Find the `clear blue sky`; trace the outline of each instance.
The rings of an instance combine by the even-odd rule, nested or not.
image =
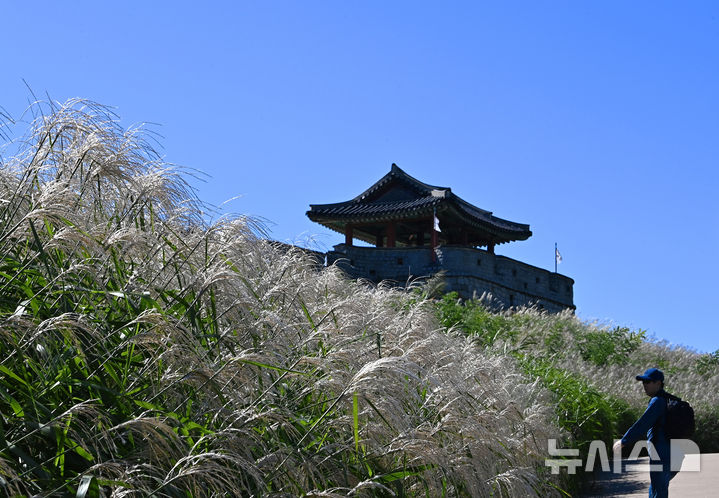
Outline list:
[[[347,201],[388,172],[393,162],[423,182],[450,187],[461,197],[504,218],[530,225],[534,235],[527,241],[497,247],[497,252],[551,270],[555,241],[564,259],[558,270],[574,278],[576,311],[581,319],[645,329],[654,336],[705,351],[718,350],[719,246],[719,1],[652,1],[396,2],[295,1],[287,2],[11,2],[3,7],[3,69],[0,81],[0,105],[18,118],[30,98],[23,79],[40,95],[46,92],[56,101],[81,96],[116,107],[125,125],[147,121],[156,123],[167,160],[206,172],[206,183],[196,182],[201,199],[217,205],[239,195],[225,210],[266,218],[274,238],[331,247],[343,238],[306,219],[308,204]]]

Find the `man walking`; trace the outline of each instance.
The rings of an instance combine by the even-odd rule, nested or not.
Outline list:
[[[661,470],[651,470],[649,494],[649,498],[667,498],[669,482],[677,472],[671,472],[670,451],[670,444],[665,432],[667,405],[664,388],[664,375],[662,371],[656,368],[650,368],[641,375],[637,375],[636,379],[642,381],[644,390],[651,399],[644,413],[614,446],[614,451],[617,452],[623,447],[646,437],[648,442],[648,450],[652,467],[661,467]]]

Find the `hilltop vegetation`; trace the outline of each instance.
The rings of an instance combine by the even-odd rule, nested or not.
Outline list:
[[[670,389],[701,406],[700,423],[716,437],[718,358],[645,341],[643,335],[622,329],[606,330],[582,323],[570,314],[547,315],[530,309],[496,315],[475,302],[463,303],[451,295],[435,302],[420,290],[402,291],[349,281],[336,268],[320,268],[301,251],[283,249],[263,239],[260,226],[245,217],[227,218],[208,225],[200,202],[179,171],[163,163],[139,129],[123,130],[105,108],[81,100],[38,107],[29,131],[0,169],[0,349],[0,489],[9,496],[410,496],[553,496],[573,485],[565,476],[553,476],[545,465],[548,438],[558,438],[564,446],[616,436],[644,405],[632,376],[649,364],[663,367],[671,377]]]
[[[608,443],[612,438],[621,436],[646,408],[647,399],[634,377],[652,365],[661,368],[666,374],[666,390],[689,401],[696,410],[697,426],[693,439],[703,452],[719,452],[719,400],[716,394],[719,387],[719,351],[711,354],[699,354],[685,348],[647,339],[645,331],[635,331],[622,327],[600,327],[582,322],[569,312],[551,315],[528,309],[513,310],[505,313],[493,313],[477,301],[461,302],[454,293],[443,296],[438,306],[438,316],[445,327],[462,330],[481,344],[485,351],[494,351],[497,355],[507,354],[518,359],[521,369],[530,376],[538,379],[555,394],[558,424],[570,432],[579,449],[587,448],[589,441],[599,439]]]

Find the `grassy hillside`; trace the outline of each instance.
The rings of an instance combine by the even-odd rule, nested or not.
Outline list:
[[[261,228],[248,218],[226,218],[208,226],[203,207],[179,171],[161,162],[140,130],[122,130],[106,108],[75,100],[62,105],[38,105],[27,135],[11,146],[18,151],[4,158],[0,172],[0,468],[0,494],[15,496],[455,496],[558,496],[573,483],[550,473],[545,465],[548,438],[558,438],[567,446],[615,436],[644,405],[632,376],[649,365],[660,365],[671,375],[670,389],[700,405],[701,427],[716,431],[717,359],[644,341],[642,335],[621,329],[609,331],[583,324],[571,315],[548,315],[529,310],[493,315],[476,302],[462,303],[450,295],[436,302],[418,290],[406,292],[349,281],[335,268],[318,269],[301,251],[285,250],[262,239]]]
[[[600,327],[582,322],[569,312],[552,316],[527,308],[503,313],[492,313],[478,301],[463,302],[454,294],[444,295],[438,306],[438,316],[445,327],[460,329],[481,344],[485,351],[511,355],[519,359],[521,368],[531,377],[538,379],[556,395],[558,423],[570,431],[581,447],[593,439],[604,439],[621,436],[646,407],[648,400],[635,376],[650,367],[660,367],[666,374],[665,390],[688,400],[696,410],[697,428],[693,438],[704,452],[719,452],[719,398],[716,394],[719,388],[719,351],[712,354],[699,354],[685,348],[646,339],[644,330],[634,331],[621,327]]]

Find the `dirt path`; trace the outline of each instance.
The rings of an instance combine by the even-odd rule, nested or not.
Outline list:
[[[603,473],[590,491],[582,496],[587,498],[592,497],[646,497],[648,493],[649,477],[648,471],[636,467],[646,467],[648,463],[648,457],[632,461],[624,460],[622,474]],[[719,496],[719,454],[702,454],[700,458],[701,470],[697,472],[691,471],[682,471],[670,482],[669,491],[670,497],[691,498],[714,498]],[[682,468],[686,469],[689,463],[685,461]]]

